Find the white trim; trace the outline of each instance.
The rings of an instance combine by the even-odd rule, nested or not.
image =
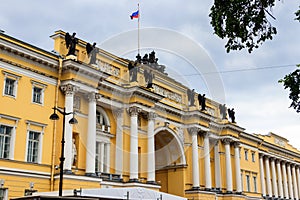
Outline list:
[[[42,178],[49,179],[50,175],[50,173],[45,172],[35,171],[23,169],[10,168],[4,167],[0,167],[0,174],[14,175],[19,176],[26,176],[31,177]]]
[[[12,98],[16,99],[17,97],[18,80],[22,77],[17,75],[16,75],[12,73],[4,71],[3,69],[2,72],[4,75],[3,91],[3,96],[11,97]],[[5,95],[6,81],[8,78],[14,80],[14,84],[13,93],[12,95],[6,94]]]
[[[57,85],[57,80],[53,78],[48,77],[43,75],[38,74],[28,70],[23,69],[13,65],[3,62],[0,61],[0,69],[6,69],[22,75],[33,79],[40,80],[44,80],[42,81],[51,85]]]

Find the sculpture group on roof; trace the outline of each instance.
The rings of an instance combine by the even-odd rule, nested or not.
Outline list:
[[[78,43],[78,39],[75,37],[76,33],[75,32],[71,35],[67,32],[65,36],[66,47],[68,50],[67,56],[71,55],[76,56],[75,52],[76,50],[76,44]]]

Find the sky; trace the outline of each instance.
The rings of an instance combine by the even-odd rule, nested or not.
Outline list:
[[[187,1],[177,0],[152,1],[142,0],[121,0],[117,1],[91,0],[67,0],[63,1],[55,0],[48,1],[32,0],[11,0],[1,4],[0,27],[7,34],[28,43],[49,51],[53,50],[54,43],[50,37],[57,29],[72,33],[76,32],[78,37],[91,43],[97,41],[97,46],[117,55],[134,61],[137,50],[137,20],[130,20],[130,14],[137,10],[137,4],[140,3],[140,50],[142,55],[155,49],[160,64],[166,65],[167,72],[172,77],[198,92],[207,94],[206,96],[235,109],[235,113],[237,124],[245,129],[246,133],[266,134],[272,132],[288,139],[293,146],[300,149],[300,114],[288,106],[292,103],[288,98],[288,93],[278,81],[296,68],[295,64],[300,64],[300,23],[294,20],[294,14],[300,3],[296,1],[277,1],[272,13],[276,20],[270,18],[270,22],[277,28],[278,34],[250,54],[245,50],[227,53],[224,47],[226,41],[219,38],[214,34],[210,23],[209,12],[214,0],[191,0]]]

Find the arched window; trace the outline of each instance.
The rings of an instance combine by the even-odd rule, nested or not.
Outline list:
[[[96,114],[96,124],[98,129],[105,132],[110,132],[110,124],[108,116],[103,108],[99,107],[97,107]]]

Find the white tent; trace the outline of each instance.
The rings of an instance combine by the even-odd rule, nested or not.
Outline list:
[[[123,188],[111,188],[91,189],[82,189],[81,194],[81,196],[88,197],[95,197],[110,198],[121,199],[140,200],[187,200],[187,198],[185,198],[169,194],[162,192],[160,192],[153,190],[140,187],[125,187]],[[129,194],[129,199],[128,197]]]
[[[77,190],[76,192],[76,196],[79,197],[100,198],[114,199],[135,200],[187,200],[187,198],[185,198],[178,196],[145,188],[141,187],[123,187],[121,188],[103,188],[89,189],[85,189]],[[56,191],[54,192],[49,192],[33,193],[33,196],[58,196],[58,192]],[[74,191],[72,190],[64,190],[63,192],[63,196],[65,197],[69,197],[74,196]]]

